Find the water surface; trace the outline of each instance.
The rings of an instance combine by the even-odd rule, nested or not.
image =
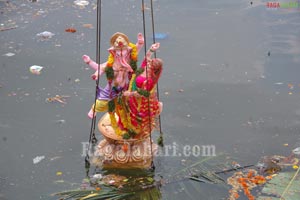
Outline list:
[[[217,153],[226,152],[243,165],[256,163],[262,155],[287,154],[294,148],[300,146],[299,130],[300,126],[299,87],[300,46],[299,35],[300,30],[299,9],[268,9],[265,1],[253,1],[252,5],[247,1],[200,1],[154,0],[155,28],[158,33],[168,33],[168,39],[160,40],[161,46],[157,56],[164,60],[164,73],[159,84],[160,98],[164,103],[164,110],[161,117],[166,146],[176,143],[180,152],[184,145],[215,145]],[[14,29],[0,32],[0,66],[0,156],[0,199],[50,199],[49,194],[67,189],[77,188],[85,176],[82,142],[89,141],[90,121],[86,115],[93,101],[95,84],[89,77],[93,72],[82,62],[81,55],[88,54],[95,60],[96,48],[96,28],[84,28],[83,24],[91,24],[96,27],[96,2],[92,1],[84,8],[76,7],[72,1],[51,1],[41,0],[36,2],[24,1],[0,1],[0,28],[18,26]],[[105,60],[110,37],[115,31],[125,32],[134,43],[137,33],[143,31],[140,1],[135,0],[125,1],[103,1],[101,45],[101,61]],[[157,157],[155,176],[168,177],[183,167],[183,160],[197,160],[201,158],[171,157]],[[201,194],[191,186],[189,199],[219,199],[227,197],[227,189],[217,186],[198,183]],[[162,199],[178,199],[187,198],[180,185],[174,184],[161,189]],[[68,95],[65,105],[58,103],[47,103],[45,99],[56,95]],[[150,11],[146,9],[147,34],[146,38],[147,46],[152,43],[150,17]],[[42,42],[35,34],[48,30],[56,35],[50,39]],[[40,75],[30,74],[29,67],[33,65],[40,65],[44,67]],[[33,165],[33,159],[37,156],[46,156],[41,162]],[[74,34],[63,31],[71,26],[78,31]],[[9,52],[14,53],[13,57],[1,56]],[[63,176],[57,176],[56,172],[62,172]],[[146,7],[150,7],[150,3],[146,2]]]

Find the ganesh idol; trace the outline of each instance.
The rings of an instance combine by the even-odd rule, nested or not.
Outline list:
[[[137,37],[137,43],[135,44],[131,43],[126,35],[122,33],[118,32],[111,36],[110,43],[111,47],[108,49],[109,55],[107,61],[103,63],[98,67],[98,63],[94,62],[88,55],[83,55],[83,61],[96,71],[92,76],[92,79],[96,80],[106,73],[107,84],[104,88],[98,87],[97,90],[97,95],[96,104],[92,106],[92,107],[88,113],[88,117],[92,119],[97,114],[93,111],[100,112],[104,112],[109,111],[109,102],[111,102],[120,94],[124,91],[128,89],[129,81],[136,70],[137,66],[138,53],[144,44],[144,37],[140,32]]]

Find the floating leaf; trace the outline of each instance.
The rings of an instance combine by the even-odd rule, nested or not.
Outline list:
[[[283,172],[274,177],[266,184],[262,190],[262,195],[256,200],[267,200],[265,199],[279,200],[285,199],[286,200],[299,200],[300,198],[300,189],[299,185],[300,185],[299,169],[296,173],[290,172]]]

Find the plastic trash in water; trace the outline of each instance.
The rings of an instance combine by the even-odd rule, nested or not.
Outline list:
[[[283,82],[275,82],[277,83],[273,83],[276,85],[283,85]]]
[[[36,34],[37,36],[43,39],[48,39],[52,38],[55,34],[51,32],[47,31],[46,31]]]
[[[97,179],[102,179],[103,177],[103,175],[101,174],[95,174],[91,177]]]
[[[33,164],[36,164],[40,162],[44,159],[45,159],[45,156],[38,156],[33,159]]]
[[[91,177],[90,178],[90,182],[94,184],[96,184],[100,181],[101,181],[103,177],[102,174],[96,174]]]
[[[10,52],[2,55],[5,56],[10,57],[15,55],[16,54]]]
[[[74,1],[74,3],[75,4],[82,7],[89,5],[89,2],[85,0],[78,0]]]
[[[41,71],[43,68],[42,66],[34,65],[29,68],[29,69],[32,74],[40,75]]]
[[[300,155],[300,147],[298,147],[293,150],[292,151],[294,154],[299,155]]]
[[[55,123],[60,124],[65,124],[67,122],[63,119],[59,120],[56,120]]]
[[[154,37],[156,38],[154,39],[162,40],[168,38],[168,34],[166,33],[155,33]]]

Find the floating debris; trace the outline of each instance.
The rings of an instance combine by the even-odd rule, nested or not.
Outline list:
[[[77,0],[73,2],[75,3],[73,4],[79,5],[77,6],[83,7],[89,5],[89,2],[85,0]]]
[[[19,26],[14,26],[12,27],[8,27],[0,28],[0,31],[5,31],[15,29]]]
[[[114,186],[119,187],[124,185],[126,183],[122,180],[124,180],[127,178],[124,176],[122,176],[114,174],[110,174],[105,176],[102,178],[102,180],[105,184]]]
[[[63,173],[61,171],[57,171],[59,172],[56,172],[56,176],[61,176]]]
[[[64,99],[71,96],[64,96],[66,95],[59,96],[61,95],[57,95],[53,97],[46,98],[46,102],[58,102],[64,104],[66,104],[66,99]]]
[[[50,158],[50,161],[53,161],[61,158],[61,156],[57,156]]]
[[[65,181],[63,180],[57,180],[53,182],[56,184],[59,183],[65,183]]]
[[[209,64],[204,63],[200,63],[200,66],[207,66]]]
[[[264,184],[266,181],[265,177],[258,175],[257,171],[252,169],[251,169],[247,171],[249,172],[244,173],[242,172],[237,172],[227,179],[227,183],[232,186],[232,189],[228,191],[230,195],[228,199],[230,200],[234,200],[239,198],[240,195],[239,194],[240,191],[243,191],[246,196],[247,196],[249,200],[253,200],[256,198],[251,194],[251,190],[259,185]]]
[[[103,177],[102,174],[95,174],[91,177],[90,178],[90,182],[95,185],[96,184],[100,183],[101,182]]]
[[[46,31],[36,34],[36,36],[41,37],[43,39],[48,39],[52,38],[55,34],[51,32],[47,31]]]
[[[155,33],[154,37],[156,37],[154,38],[160,40],[167,39],[168,38],[168,34],[164,33]]]
[[[63,119],[59,120],[56,120],[55,123],[60,124],[65,124],[67,122]]]
[[[94,28],[92,24],[83,24],[83,27],[86,28]]]
[[[261,171],[261,173],[270,174],[268,175],[280,172],[281,170],[286,168],[289,167],[293,167],[291,166],[296,165],[299,163],[299,159],[292,156],[288,156],[288,157],[278,155],[275,155],[271,156],[266,156],[262,157],[262,158],[257,166]]]
[[[95,178],[100,179],[104,178],[103,177],[103,175],[101,174],[95,174],[91,177]]]
[[[44,68],[42,66],[34,65],[29,68],[29,69],[32,74],[40,75],[41,74],[41,70]]]
[[[76,31],[76,29],[72,28],[67,28],[69,29],[65,29],[65,32],[75,33]]]
[[[45,159],[45,156],[38,156],[33,159],[33,164],[36,164],[40,162],[44,159]]]
[[[290,90],[294,89],[294,85],[292,84],[288,84],[289,89],[292,89]]]
[[[232,164],[232,168],[236,169],[241,168],[241,166],[238,162],[234,161],[232,161],[231,166]]]
[[[293,150],[291,151],[296,155],[300,155],[300,147],[298,147]]]
[[[3,54],[3,56],[11,57],[15,55],[15,53],[8,52],[10,53]]]

